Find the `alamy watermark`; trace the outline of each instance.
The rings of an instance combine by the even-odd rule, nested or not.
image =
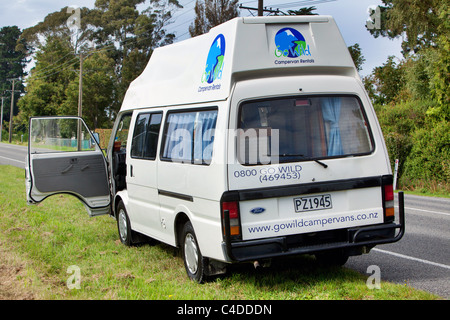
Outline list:
[[[367,7],[368,15],[369,13],[369,18],[367,19],[366,24],[367,29],[372,30],[377,29],[375,30],[380,30],[381,28],[381,8],[378,6],[372,6],[374,5]]]
[[[366,285],[368,289],[381,289],[381,271],[379,266],[375,265],[370,265],[367,269],[366,273],[367,273],[371,274],[366,281]]]
[[[72,15],[67,19],[66,24],[69,29],[75,29],[73,28],[80,29],[81,27],[81,11],[79,7],[75,8],[76,7],[68,7],[67,9],[67,13]]]
[[[70,275],[66,282],[68,289],[72,290],[73,289],[81,289],[81,272],[80,268],[76,265],[72,265],[67,268],[67,273],[70,274]]]
[[[228,141],[234,141],[238,159],[240,163],[244,163],[248,165],[259,164],[278,164],[280,155],[279,152],[279,139],[280,134],[278,129],[263,128],[237,129],[228,129],[224,131],[220,131],[213,129],[209,129],[204,132],[198,130],[194,132],[183,128],[178,128],[168,133],[163,148],[163,157],[167,160],[180,163],[209,164],[213,162],[217,163],[221,163],[222,159],[212,157],[213,147],[213,143],[217,136],[224,134],[227,136]],[[229,159],[225,159],[230,165],[233,160]]]

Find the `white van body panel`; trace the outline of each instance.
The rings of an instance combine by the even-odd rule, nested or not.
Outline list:
[[[132,229],[144,234],[152,234],[154,238],[160,240],[164,239],[161,228],[159,215],[160,211],[158,196],[157,171],[157,165],[156,161],[151,161],[132,157],[130,143],[132,140],[136,122],[137,114],[144,113],[155,112],[155,110],[143,110],[135,111],[131,118],[131,123],[128,140],[129,146],[126,153],[127,173],[126,179],[128,198],[128,212]]]
[[[209,165],[199,165],[160,160],[157,171],[161,220],[164,219],[166,226],[164,232],[166,240],[174,244],[175,238],[174,224],[177,215],[181,213],[187,215],[196,231],[196,235],[204,255],[215,259],[224,260],[222,249],[216,250],[221,247],[222,235],[220,217],[220,206],[219,201],[222,194],[227,188],[226,164],[225,166],[227,138],[225,134],[228,123],[227,101],[220,101],[215,103],[197,104],[190,106],[194,110],[201,110],[205,108],[217,108],[218,112],[214,139],[213,160]],[[167,112],[182,110],[189,110],[186,105],[181,108],[168,108]]]

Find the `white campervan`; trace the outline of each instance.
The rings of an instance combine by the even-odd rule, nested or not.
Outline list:
[[[264,260],[283,255],[311,253],[326,261],[343,264],[349,256],[368,252],[374,245],[398,241],[404,234],[403,198],[401,193],[397,222],[394,211],[393,180],[388,155],[377,118],[333,17],[325,16],[290,16],[237,18],[214,28],[208,34],[156,49],[143,73],[131,83],[114,126],[106,158],[81,119],[74,117],[33,117],[30,121],[29,153],[26,177],[28,203],[37,203],[55,193],[68,193],[80,198],[91,216],[108,213],[116,218],[121,241],[128,245],[137,242],[144,235],[181,248],[187,274],[200,283],[206,276],[223,272],[227,263]]]

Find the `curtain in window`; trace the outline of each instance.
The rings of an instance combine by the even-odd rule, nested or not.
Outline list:
[[[328,140],[327,155],[330,156],[342,155],[343,151],[340,132],[339,123],[341,107],[341,97],[329,97],[327,98],[321,98],[322,112],[324,121],[329,123],[330,128],[329,133]]]
[[[200,112],[197,114],[196,125],[194,136],[194,161],[202,163],[211,161],[212,157],[214,134],[216,124],[217,116],[217,111],[206,111],[204,112]]]
[[[167,135],[165,143],[163,157],[175,160],[188,161],[190,162],[192,158],[192,142],[195,117],[196,113],[176,113],[169,115],[169,126],[167,131]]]

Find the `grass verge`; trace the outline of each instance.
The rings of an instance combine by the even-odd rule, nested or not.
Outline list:
[[[402,285],[382,282],[381,289],[369,289],[366,285],[367,277],[347,268],[321,268],[311,256],[276,259],[269,268],[256,272],[251,265],[235,265],[227,275],[216,278],[201,286],[187,279],[179,250],[160,243],[131,247],[123,246],[118,239],[115,220],[106,216],[89,218],[82,204],[75,197],[54,195],[37,206],[27,206],[25,198],[24,170],[9,166],[0,166],[0,281],[2,272],[15,292],[6,299],[125,299],[192,300],[196,299],[209,300],[255,299],[276,300],[315,300],[319,299],[348,300],[368,299],[377,300],[440,299],[434,295]],[[81,277],[80,289],[69,289],[73,273],[74,265]],[[0,284],[0,291],[8,289]]]

